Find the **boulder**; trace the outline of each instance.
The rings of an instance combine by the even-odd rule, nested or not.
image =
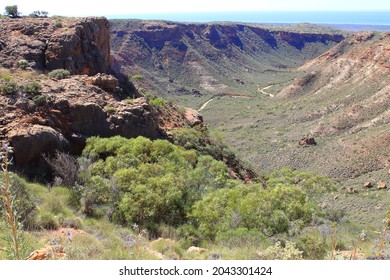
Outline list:
[[[36,250],[31,253],[27,259],[28,260],[41,260],[60,259],[65,259],[66,257],[66,253],[65,255],[64,248],[60,245],[54,245],[52,246],[47,246],[43,248]]]
[[[207,249],[199,247],[193,246],[192,246],[188,248],[187,253],[191,253],[200,254],[208,251]]]
[[[316,141],[315,141],[314,137],[308,136],[303,138],[299,141],[299,145],[317,145]]]
[[[387,187],[386,183],[382,181],[379,181],[377,185],[377,189],[381,190],[382,189],[386,189]]]
[[[347,193],[350,194],[358,194],[358,191],[352,187],[349,187]]]
[[[186,121],[189,126],[193,127],[197,125],[202,125],[203,123],[203,118],[201,114],[196,110],[191,108],[185,108],[185,111],[184,116]]]
[[[21,127],[16,130],[11,131],[8,135],[8,138],[12,147],[14,148],[14,152],[15,164],[19,166],[23,166],[37,158],[46,153],[51,153],[57,150],[63,151],[68,148],[69,144],[63,135],[51,127],[36,124],[31,126],[25,127]]]
[[[108,136],[109,125],[106,119],[107,115],[103,108],[97,104],[93,102],[82,103],[76,100],[76,102],[70,106],[70,117],[71,127],[74,132],[83,134],[89,136],[93,136],[97,135],[104,136]]]
[[[368,182],[365,183],[363,187],[366,188],[372,188],[373,187],[372,183],[368,181]]]
[[[119,85],[118,78],[117,80],[114,76],[106,74],[99,73],[94,76],[90,77],[89,77],[87,81],[91,83],[93,85],[95,85],[107,92],[114,93],[117,89]]]

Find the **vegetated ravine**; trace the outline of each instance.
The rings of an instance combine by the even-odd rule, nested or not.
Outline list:
[[[58,258],[77,259],[306,259],[366,258],[376,255],[379,245],[374,241],[382,236],[383,222],[390,200],[387,192],[389,157],[389,33],[346,34],[329,28],[305,24],[281,27],[231,23],[185,24],[158,21],[114,20],[110,22],[104,18],[26,18],[2,18],[0,28],[0,144],[10,153],[7,142],[12,145],[13,172],[0,173],[0,181],[18,190],[14,205],[24,228],[17,230],[27,236],[25,257],[32,259]],[[12,257],[13,247],[6,242],[8,230],[0,231],[0,259]],[[348,251],[348,244],[358,239],[363,228],[368,235],[362,250]],[[21,175],[50,183],[49,187],[24,180]],[[6,213],[1,211],[0,227],[7,229]]]
[[[183,105],[200,109],[205,121],[210,128],[219,132],[235,153],[258,171],[279,169],[284,166],[328,176],[341,183],[344,192],[348,192],[349,188],[360,190],[366,181],[377,182],[389,180],[390,150],[389,142],[390,68],[389,59],[390,33],[365,32],[348,34],[320,26],[302,24],[290,26],[265,26],[249,24],[220,23],[204,24],[183,24],[170,22],[113,20],[111,24],[111,43],[116,67],[132,77],[137,87],[152,95],[158,95]],[[389,202],[385,193],[375,206],[359,202],[353,197],[346,201],[329,199],[326,203],[347,211],[353,210],[352,218],[369,224],[369,217],[383,217],[383,212]],[[307,136],[315,137],[317,145],[299,146],[298,141]],[[370,215],[361,215],[357,207],[369,208]],[[233,98],[236,96],[245,96],[250,98]]]
[[[145,92],[163,97],[194,108],[200,108],[206,122],[211,127],[220,131],[238,154],[252,164],[256,170],[275,169],[285,166],[314,171],[334,178],[346,180],[381,170],[380,174],[372,175],[378,181],[389,164],[388,130],[389,34],[368,32],[356,34],[347,34],[328,28],[303,24],[294,26],[265,26],[249,24],[218,23],[208,24],[182,24],[174,22],[113,20],[111,24],[111,43],[115,66],[130,76],[143,77],[133,82]],[[303,149],[297,145],[299,140],[309,134],[319,139],[317,146]],[[233,98],[239,96],[245,96],[250,98]]]

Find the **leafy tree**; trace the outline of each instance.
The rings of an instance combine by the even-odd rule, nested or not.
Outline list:
[[[31,17],[40,18],[47,18],[48,16],[48,12],[46,11],[38,11],[40,10],[32,12],[29,16]]]
[[[196,203],[193,208],[192,216],[198,221],[200,230],[210,239],[214,239],[216,235],[228,230],[239,228],[255,229],[260,231],[269,236],[278,233],[288,232],[291,222],[301,220],[305,223],[309,223],[313,211],[311,206],[307,201],[307,196],[305,192],[299,188],[288,186],[280,186],[270,189],[264,189],[259,185],[253,184],[251,185],[243,185],[237,186],[231,189],[223,189],[212,192]]]
[[[214,160],[211,156],[200,156],[193,150],[186,150],[165,140],[152,140],[142,137],[131,139],[116,136],[111,138],[103,138],[93,137],[88,139],[86,148],[83,152],[84,157],[95,159],[90,168],[90,177],[85,179],[84,194],[85,214],[92,215],[101,214],[101,208],[112,219],[118,222],[126,224],[136,223],[151,229],[160,224],[164,224],[172,226],[179,226],[186,223],[188,214],[193,204],[207,194],[217,189],[236,185],[230,178],[225,163]],[[87,172],[83,171],[83,178]]]
[[[6,6],[5,9],[5,15],[6,15],[12,18],[15,18],[19,17],[20,13],[19,14],[17,5],[14,5],[10,6]]]

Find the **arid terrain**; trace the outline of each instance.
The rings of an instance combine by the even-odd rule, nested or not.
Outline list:
[[[388,237],[390,193],[387,189],[390,183],[390,34],[383,32],[349,33],[324,26],[305,24],[277,26],[239,23],[179,23],[163,21],[111,20],[104,18],[39,18],[22,17],[18,18],[0,18],[0,124],[3,171],[0,176],[2,187],[1,230],[0,258],[61,259],[349,259],[390,258]],[[19,237],[26,245],[18,251]],[[21,227],[15,230],[14,221]]]

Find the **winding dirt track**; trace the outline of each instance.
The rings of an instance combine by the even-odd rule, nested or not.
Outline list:
[[[198,110],[198,112],[199,112],[204,109],[205,109],[208,104],[216,98],[211,98],[211,99],[205,102]]]
[[[274,85],[270,85],[268,86],[267,86],[263,88],[258,88],[257,91],[258,92],[262,93],[271,97],[274,97],[274,94],[269,93],[265,92],[265,90],[273,86]]]

